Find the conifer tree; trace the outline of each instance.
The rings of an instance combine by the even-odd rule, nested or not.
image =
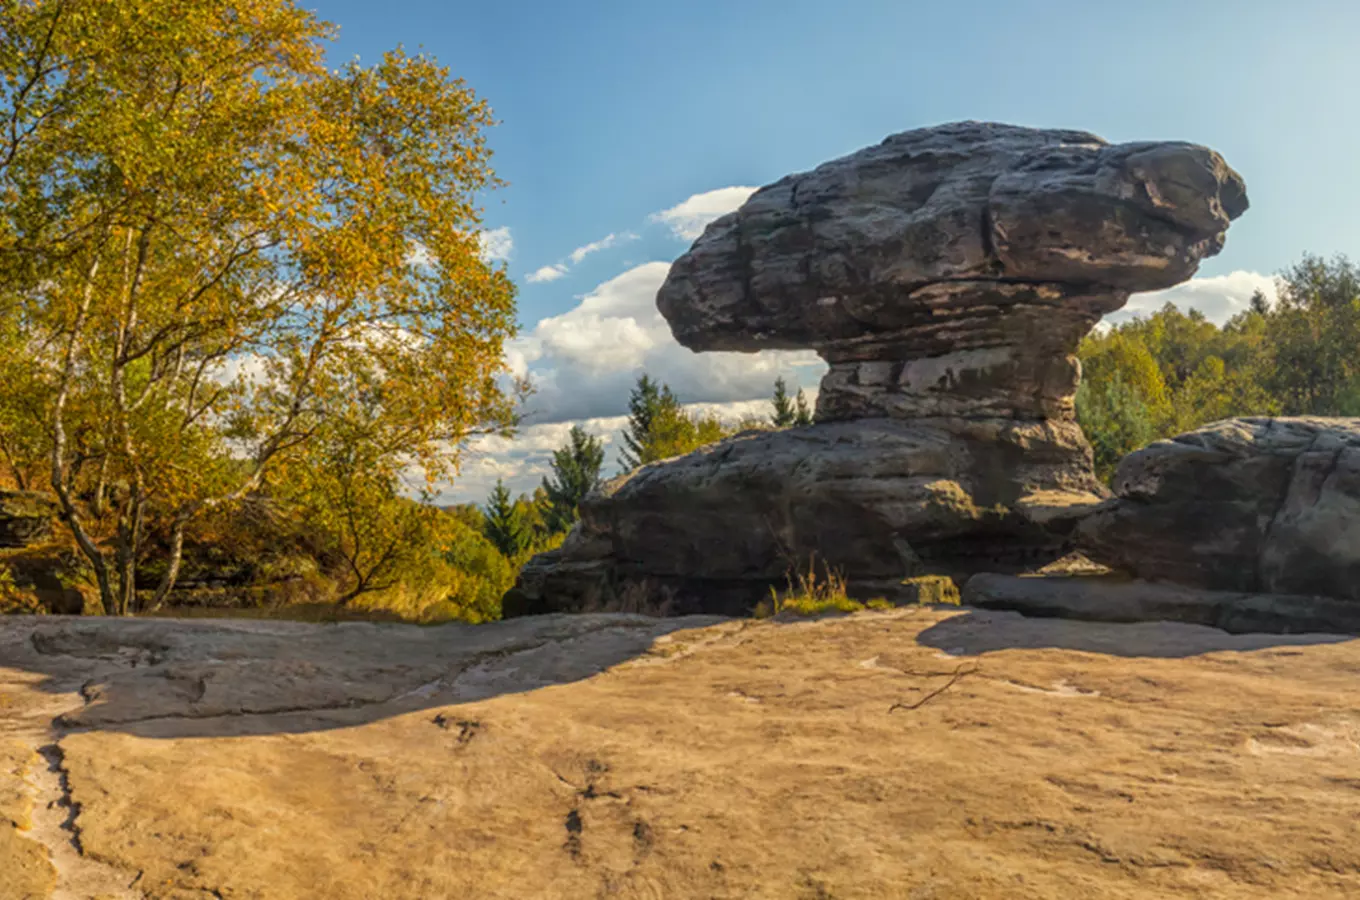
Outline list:
[[[1257,314],[1262,316],[1267,315],[1270,311],[1270,304],[1263,291],[1258,288],[1254,291],[1250,301],[1250,309]]]
[[[628,427],[623,436],[625,449],[621,456],[622,472],[629,472],[642,465],[686,454],[727,437],[731,433],[715,415],[692,414],[686,411],[667,385],[659,384],[643,374],[631,395]]]
[[[571,429],[568,443],[553,453],[551,478],[544,478],[542,489],[545,494],[544,520],[549,534],[566,532],[579,517],[579,504],[585,496],[599,484],[604,455],[603,442],[598,438],[590,435],[578,425]]]
[[[771,418],[772,424],[777,428],[786,428],[795,424],[797,417],[793,400],[788,393],[786,382],[782,376],[775,381],[772,403],[774,412]]]
[[[639,466],[644,447],[647,441],[651,423],[659,405],[660,398],[658,386],[645,372],[639,379],[630,395],[628,424],[623,436],[624,440],[624,448],[621,454],[621,461],[624,471],[631,471]]]
[[[657,458],[648,448],[655,443],[655,432],[660,425],[673,423],[677,416],[683,415],[679,402],[668,386],[656,382],[644,373],[639,379],[630,396],[628,427],[624,434],[624,450],[620,456],[624,471],[630,471],[645,463]]]
[[[813,424],[813,413],[802,389],[800,388],[797,393],[795,399],[795,411],[793,425],[800,427]]]
[[[502,480],[498,480],[484,509],[485,521],[484,528],[487,539],[508,559],[514,559],[532,544],[532,533],[522,513]]]

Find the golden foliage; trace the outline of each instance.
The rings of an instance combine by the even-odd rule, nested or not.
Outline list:
[[[472,433],[503,429],[510,420],[511,400],[499,387],[503,341],[514,332],[514,289],[505,272],[481,255],[478,195],[498,184],[483,133],[494,122],[487,104],[434,60],[394,49],[373,66],[325,67],[324,48],[334,29],[289,0],[26,0],[0,9],[0,203],[0,334],[32,355],[31,382],[0,413],[0,444],[14,473],[26,473],[45,457],[71,528],[94,569],[106,607],[125,612],[135,603],[135,570],[150,533],[167,532],[173,558],[188,523],[215,506],[232,503],[309,465],[308,444],[339,422],[342,431],[360,417],[371,459],[420,469],[429,482],[456,469],[458,447]],[[156,602],[176,578],[173,564]]]

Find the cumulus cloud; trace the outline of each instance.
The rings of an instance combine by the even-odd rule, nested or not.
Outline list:
[[[541,320],[530,332],[509,344],[507,364],[529,378],[535,392],[526,403],[526,420],[537,424],[565,422],[624,414],[629,392],[642,371],[669,385],[686,403],[728,403],[768,397],[775,379],[782,375],[791,383],[815,384],[826,367],[812,351],[743,353],[695,353],[678,345],[655,305],[655,296],[669,269],[669,262],[649,262],[628,270],[596,287],[568,312]]]
[[[602,473],[607,479],[621,472],[622,435],[627,426],[626,414],[573,421],[529,425],[512,438],[486,437],[473,442],[465,451],[460,472],[453,482],[442,487],[439,502],[483,504],[498,480],[503,480],[513,494],[531,494],[550,473],[553,451],[568,444],[570,428],[580,424],[588,433],[599,437],[605,448],[605,458]],[[768,398],[722,403],[704,403],[686,404],[686,409],[693,414],[712,415],[728,423],[737,423],[749,417],[768,417],[772,410]],[[816,388],[805,391],[810,402],[815,403]]]
[[[1196,278],[1166,290],[1133,295],[1124,308],[1106,317],[1106,321],[1113,323],[1126,321],[1136,316],[1146,316],[1159,310],[1167,303],[1171,303],[1183,310],[1197,309],[1216,324],[1221,325],[1233,316],[1249,308],[1252,294],[1259,289],[1273,304],[1278,296],[1275,278],[1252,271],[1239,270],[1224,275]]]
[[[503,480],[514,494],[532,493],[549,471],[553,451],[566,444],[572,425],[579,424],[605,444],[607,454],[604,475],[611,476],[618,471],[617,454],[618,435],[625,426],[627,417],[620,416],[591,420],[533,425],[524,428],[512,438],[492,436],[473,441],[464,452],[459,473],[452,483],[442,487],[439,495],[441,503],[470,503],[483,504],[498,480]]]
[[[694,195],[678,205],[651,215],[651,220],[668,226],[676,238],[687,241],[694,241],[700,236],[707,225],[716,219],[739,208],[757,189],[753,187],[731,186]]]

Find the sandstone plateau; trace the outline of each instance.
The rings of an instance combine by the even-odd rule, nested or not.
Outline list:
[[[1335,637],[1240,635],[1185,624],[1106,624],[1022,618],[1015,613],[917,608],[800,622],[593,615],[538,617],[476,627],[19,617],[0,621],[0,898],[91,900],[555,898],[1055,898],[1340,898],[1360,895],[1360,712],[1354,701],[1360,641]]]
[[[1173,142],[1111,145],[1090,133],[967,122],[895,134],[882,143],[760,189],[736,212],[714,221],[671,270],[656,299],[678,342],[696,351],[812,348],[829,362],[811,427],[744,434],[680,459],[662,461],[608,483],[581,505],[581,523],[561,548],[532,560],[504,604],[507,614],[636,607],[672,612],[742,613],[813,556],[844,575],[855,593],[893,598],[902,579],[931,573],[963,579],[979,571],[1023,571],[1063,555],[1074,523],[1109,495],[1092,471],[1090,449],[1075,420],[1073,402],[1080,375],[1076,345],[1103,315],[1123,307],[1131,292],[1166,288],[1190,277],[1203,259],[1221,250],[1229,223],[1248,208],[1244,182],[1218,154],[1202,146]]]

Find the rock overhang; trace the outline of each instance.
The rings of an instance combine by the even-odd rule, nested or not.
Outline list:
[[[884,142],[759,189],[740,209],[714,222],[673,266],[656,299],[678,342],[696,351],[815,348],[831,358],[864,343],[909,344],[915,331],[952,319],[958,327],[975,317],[985,322],[1022,292],[1040,299],[1027,305],[1063,306],[1069,298],[1084,327],[1125,302],[1129,293],[1170,287],[1194,275],[1201,260],[1222,250],[1226,229],[1248,206],[1241,177],[1213,149],[1185,142],[1141,142],[1113,145],[1090,133],[964,122],[895,134]],[[896,355],[930,355],[928,348],[902,347]]]

